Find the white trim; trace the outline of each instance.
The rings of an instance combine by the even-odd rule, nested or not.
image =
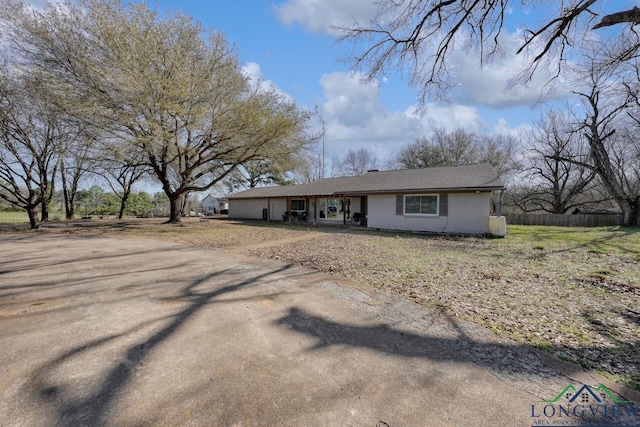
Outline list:
[[[331,223],[342,222],[344,221],[343,215],[339,215],[340,212],[339,207],[342,202],[344,203],[343,198],[339,197],[328,197],[318,197],[318,204],[317,208],[320,213],[320,207],[324,202],[324,208],[323,213],[324,217],[319,217],[319,222],[327,222]],[[333,200],[337,201],[337,206],[330,206],[335,208],[336,217],[329,217],[329,209],[328,200]],[[345,208],[344,204],[343,205],[343,209]]]
[[[307,200],[304,198],[292,198],[291,200],[291,204],[295,201],[302,201],[304,204],[304,208],[302,209],[294,209],[292,206],[291,209],[292,211],[296,211],[301,212],[307,211]]]
[[[435,217],[439,216],[440,199],[440,195],[437,193],[429,193],[425,194],[403,194],[403,216],[409,216],[430,217]],[[431,197],[436,196],[436,213],[406,213],[406,198],[409,197],[427,197],[425,196]]]

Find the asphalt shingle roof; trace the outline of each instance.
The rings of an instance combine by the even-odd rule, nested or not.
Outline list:
[[[242,199],[276,197],[320,196],[328,196],[364,194],[410,192],[434,191],[487,190],[496,190],[504,188],[504,184],[492,167],[486,164],[467,165],[386,171],[372,171],[360,176],[319,179],[308,184],[285,186],[259,187],[250,189],[228,196],[229,199]]]

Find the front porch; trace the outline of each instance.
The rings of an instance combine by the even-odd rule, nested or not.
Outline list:
[[[334,224],[367,226],[367,196],[361,196],[339,195],[341,196],[323,197],[319,196],[307,197],[286,197],[268,198],[267,203],[268,208],[265,217],[269,221],[300,222],[306,222],[314,224]]]

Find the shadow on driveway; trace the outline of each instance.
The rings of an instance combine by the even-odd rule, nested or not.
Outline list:
[[[376,425],[515,425],[530,421],[530,404],[564,387],[583,372],[574,364],[561,373],[530,348],[500,338],[479,327],[448,318],[408,302],[384,297],[376,302],[355,287],[336,285],[331,277],[296,266],[248,258],[218,250],[197,250],[167,243],[96,238],[70,238],[62,236],[30,235],[28,239],[0,240],[0,254],[12,249],[14,256],[0,255],[0,364],[5,370],[0,382],[0,418],[12,424],[37,425]]]

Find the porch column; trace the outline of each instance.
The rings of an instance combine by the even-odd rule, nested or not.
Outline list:
[[[318,205],[318,197],[315,197],[314,200],[313,219],[313,225],[316,226],[317,224]]]
[[[267,222],[270,222],[271,210],[271,198],[268,198],[267,201]]]
[[[347,199],[344,195],[342,199],[343,205],[343,225],[346,225],[347,209],[347,205],[346,203]]]
[[[288,222],[291,223],[291,217],[292,219],[291,210],[291,197],[287,197],[287,201],[286,206],[287,204],[287,210],[286,208],[288,215]]]

